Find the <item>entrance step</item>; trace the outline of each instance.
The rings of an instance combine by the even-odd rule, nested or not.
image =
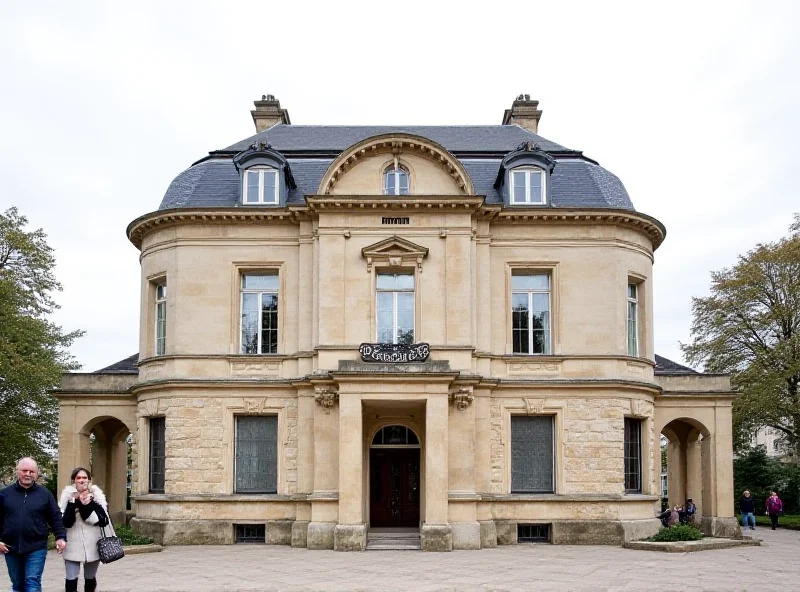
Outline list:
[[[382,531],[377,532],[369,531],[367,539],[367,550],[421,550],[420,536],[418,531],[397,531],[393,532],[383,528]]]

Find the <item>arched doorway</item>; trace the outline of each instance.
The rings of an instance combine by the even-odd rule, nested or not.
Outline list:
[[[94,419],[79,432],[83,450],[80,455],[84,460],[78,464],[88,467],[92,473],[92,482],[104,490],[108,503],[110,516],[115,524],[126,523],[126,511],[131,510],[129,494],[131,470],[131,434],[127,426],[117,418],[105,416]]]
[[[375,527],[418,527],[420,518],[420,441],[414,430],[402,425],[391,425],[380,428],[375,434],[370,445],[370,526]]]
[[[691,498],[696,507],[696,517],[714,515],[712,488],[712,454],[710,448],[711,439],[709,430],[700,422],[691,418],[679,418],[671,421],[661,429],[661,434],[667,439],[666,450],[666,471],[669,506],[684,506],[687,500]]]

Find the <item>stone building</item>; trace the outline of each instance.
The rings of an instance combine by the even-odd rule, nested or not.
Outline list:
[[[653,354],[653,259],[666,234],[662,223],[636,210],[620,180],[589,157],[538,135],[539,103],[522,94],[504,114],[502,125],[426,126],[294,126],[276,99],[269,95],[254,103],[256,135],[204,156],[172,181],[158,208],[128,224],[128,238],[141,252],[141,324],[139,354],[94,374],[66,374],[60,392],[60,478],[63,485],[72,466],[90,462],[118,514],[124,511],[126,472],[131,471],[132,525],[166,544],[260,541],[317,549],[362,550],[388,529],[404,528],[408,542],[427,550],[473,549],[527,541],[618,544],[656,532],[660,489],[660,433],[670,439],[670,492],[676,504],[693,496],[706,533],[735,535],[732,494],[731,393],[727,377],[699,374]],[[130,470],[126,460],[128,438],[133,442]]]

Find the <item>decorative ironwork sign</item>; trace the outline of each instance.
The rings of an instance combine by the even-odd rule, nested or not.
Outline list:
[[[362,343],[359,348],[362,361],[369,362],[398,363],[406,363],[423,362],[428,359],[430,351],[430,347],[428,343],[403,344],[381,343]]]

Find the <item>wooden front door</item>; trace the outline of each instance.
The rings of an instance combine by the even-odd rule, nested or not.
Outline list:
[[[370,524],[374,527],[418,527],[420,516],[420,449],[388,449],[371,449],[370,458]]]

